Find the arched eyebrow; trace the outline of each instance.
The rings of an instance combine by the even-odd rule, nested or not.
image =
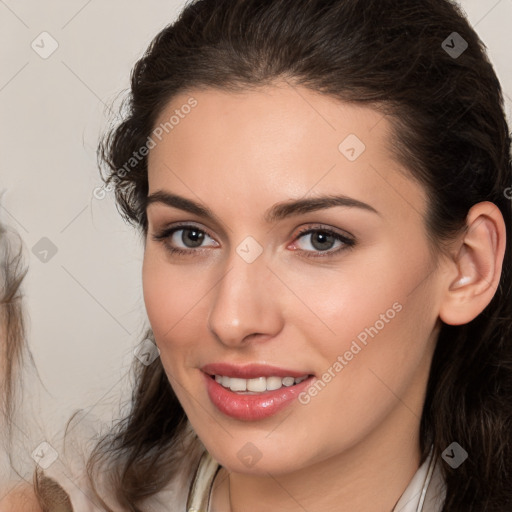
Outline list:
[[[358,208],[381,215],[376,209],[364,202],[344,195],[327,195],[318,197],[293,200],[275,204],[266,212],[264,217],[267,223],[273,223],[279,220],[295,215],[299,215],[339,206],[353,208]]]
[[[316,211],[340,206],[345,207],[362,209],[380,215],[378,211],[370,205],[359,200],[343,195],[328,195],[312,198],[306,198],[295,200],[291,200],[275,204],[264,213],[264,220],[270,224],[295,215],[300,215]],[[186,211],[193,214],[216,221],[217,223],[222,224],[219,218],[207,207],[197,202],[169,192],[159,190],[146,197],[146,201],[145,208],[154,203],[158,203]]]

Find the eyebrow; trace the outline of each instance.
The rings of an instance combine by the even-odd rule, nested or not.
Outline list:
[[[342,207],[357,208],[375,213],[375,214],[380,215],[378,211],[370,205],[356,199],[343,195],[326,195],[321,197],[293,200],[277,203],[264,213],[264,218],[267,223],[273,223],[291,216],[304,214],[324,209],[341,206]],[[207,207],[197,202],[166,191],[159,190],[146,197],[145,209],[151,204],[158,203],[183,210],[196,215],[214,220],[221,223],[217,216]]]

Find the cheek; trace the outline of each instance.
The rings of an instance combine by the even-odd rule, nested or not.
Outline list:
[[[206,292],[205,283],[198,276],[184,266],[170,264],[160,252],[150,248],[145,251],[142,275],[144,302],[150,323],[157,342],[167,338],[170,334],[196,314],[196,310]]]
[[[379,246],[378,255],[369,251],[360,257],[347,258],[346,263],[336,271],[328,272],[323,269],[318,270],[316,279],[309,274],[296,275],[296,294],[309,304],[318,321],[306,322],[304,316],[295,315],[294,322],[304,327],[307,339],[314,340],[315,351],[321,354],[327,368],[334,364],[341,355],[353,373],[358,368],[368,373],[368,368],[378,369],[390,377],[390,381],[398,384],[396,368],[403,364],[414,367],[424,354],[428,340],[437,317],[435,310],[435,297],[428,285],[428,277],[430,270],[430,255],[419,242],[397,252],[397,245]]]
[[[143,293],[146,310],[156,344],[160,351],[161,360],[170,382],[181,401],[184,397],[180,396],[180,386],[176,385],[175,380],[181,382],[191,352],[194,346],[193,340],[199,338],[197,330],[191,321],[201,303],[198,298],[202,290],[198,289],[197,280],[191,279],[179,266],[171,265],[167,262],[155,251],[147,250],[144,257],[142,277],[143,281]]]
[[[396,406],[397,397],[404,397],[413,409],[420,394],[419,390],[410,397],[411,390],[419,389],[418,379],[424,377],[426,369],[424,363],[431,347],[429,341],[437,316],[435,312],[435,289],[430,287],[427,280],[429,263],[427,252],[400,256],[392,251],[383,250],[373,263],[346,269],[328,278],[316,279],[314,288],[305,288],[310,279],[304,279],[297,293],[309,292],[305,296],[322,322],[308,323],[297,315],[294,320],[302,326],[302,333],[310,342],[309,350],[313,357],[320,355],[324,364],[318,377],[325,385],[317,384],[318,393],[311,387],[311,395],[302,397],[303,409],[316,412],[310,414],[309,427],[297,420],[295,427],[306,439],[312,423],[321,430],[325,428],[325,436],[335,435],[345,442],[354,442],[381,422],[386,414]]]
[[[147,249],[144,256],[142,275],[144,300],[148,318],[154,335],[155,341],[160,351],[160,357],[167,376],[178,398],[183,405],[189,402],[188,392],[184,392],[184,387],[189,388],[187,370],[194,364],[198,341],[202,337],[197,320],[197,314],[205,314],[204,308],[206,303],[205,298],[208,289],[200,280],[185,268],[178,265],[171,265],[159,251]]]
[[[385,312],[396,301],[403,297],[409,277],[400,272],[400,263],[394,269],[392,258],[386,256],[385,250],[381,250],[379,256],[373,257],[371,253],[359,255],[355,253],[339,263],[338,268],[311,268],[306,271],[299,267],[294,274],[288,276],[293,285],[295,294],[325,326],[331,328],[331,333],[337,336],[346,336],[356,334],[355,330],[363,328],[371,321],[372,325],[378,318],[378,314]]]

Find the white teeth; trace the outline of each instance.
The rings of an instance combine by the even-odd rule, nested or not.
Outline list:
[[[276,390],[281,388],[282,386],[282,378],[278,377],[267,377],[266,380],[266,386],[267,390]]]
[[[296,380],[292,377],[286,377],[282,379],[282,381],[283,385],[288,387],[294,385],[295,381]]]
[[[264,377],[260,377],[258,378],[249,379],[245,382],[247,382],[247,389],[248,391],[257,392],[261,392],[266,391],[266,378]]]
[[[234,392],[261,393],[267,391],[271,391],[279,389],[283,386],[288,387],[292,386],[301,382],[308,378],[308,374],[298,378],[296,378],[289,376],[283,378],[278,376],[262,377],[247,379],[237,378],[225,376],[215,375],[215,381],[224,387],[229,389]]]
[[[246,391],[248,382],[246,379],[238,378],[229,378],[229,388],[233,391]]]

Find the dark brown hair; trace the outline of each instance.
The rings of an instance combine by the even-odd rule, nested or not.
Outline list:
[[[375,107],[385,114],[393,127],[392,146],[395,156],[425,188],[430,203],[426,219],[430,241],[442,252],[445,243],[464,230],[467,212],[477,202],[490,201],[498,206],[506,222],[507,248],[499,287],[488,307],[469,324],[457,326],[442,325],[432,365],[420,430],[423,461],[432,445],[436,458],[455,440],[470,454],[466,462],[455,470],[443,463],[447,492],[443,512],[502,512],[512,509],[512,320],[511,203],[505,193],[512,181],[509,131],[504,112],[501,88],[481,41],[457,6],[448,0],[200,0],[188,3],[176,22],[161,30],[133,69],[124,120],[105,136],[98,149],[106,183],[114,187],[117,203],[123,216],[146,234],[147,157],[143,156],[127,168],[126,163],[145,146],[163,109],[177,94],[207,87],[236,92],[286,80],[291,86],[301,86],[339,100]],[[183,464],[187,418],[158,360],[148,368],[139,364],[131,411],[99,445],[89,464],[92,478],[107,464],[118,503],[127,511],[143,511],[144,500],[162,489]],[[444,41],[459,36],[468,45],[461,55],[450,53]],[[197,453],[198,441],[191,439],[187,446],[191,454]]]

